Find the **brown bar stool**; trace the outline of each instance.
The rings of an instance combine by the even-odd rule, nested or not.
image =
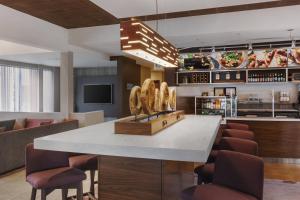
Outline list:
[[[67,190],[73,188],[77,189],[77,200],[83,200],[83,194],[82,181],[86,179],[85,173],[80,170],[69,167],[68,153],[51,151],[41,150],[34,149],[33,144],[26,145],[26,181],[32,185],[32,189],[31,200],[36,200],[36,195],[37,189],[41,189],[41,200],[46,200],[46,196],[56,189],[62,189],[62,199],[65,200],[67,199]]]
[[[212,184],[207,184],[195,186],[185,189],[181,194],[181,200],[218,200],[222,199],[235,200],[263,200],[264,169],[264,164],[262,159],[256,156],[231,151],[227,151],[221,150],[219,154],[216,162],[215,173]]]
[[[254,132],[247,130],[249,131],[244,130],[232,129],[224,129],[222,135],[223,133],[223,137],[232,137],[237,138],[250,140],[254,140]]]
[[[247,124],[237,123],[227,123],[227,129],[231,129],[244,130],[250,130],[248,125]]]
[[[213,146],[213,150],[219,150],[219,143],[223,134],[223,130],[226,129],[230,129],[241,130],[250,131],[249,126],[247,124],[237,123],[228,123],[225,125],[221,125],[218,132],[215,142]]]
[[[258,145],[257,143],[253,141],[235,138],[227,138],[225,137],[221,139],[220,144],[220,149],[222,150],[226,150],[238,152],[247,154],[252,155],[257,155],[258,151]],[[205,165],[201,165],[195,168],[194,172],[199,175],[198,176],[198,182],[199,186],[203,182],[207,184],[212,182],[215,170],[215,163],[213,162],[211,163],[206,163]],[[215,151],[215,158],[217,159],[220,151]]]
[[[70,167],[71,167],[82,170],[83,171],[90,171],[90,189],[89,193],[94,197],[95,197],[95,183],[96,185],[95,178],[95,171],[98,170],[98,166],[97,162],[98,162],[97,156],[93,155],[81,154],[76,154],[72,153],[71,155],[70,153],[69,161]]]

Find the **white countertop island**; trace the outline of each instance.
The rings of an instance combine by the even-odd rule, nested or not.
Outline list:
[[[114,121],[107,122],[86,127],[53,135],[35,139],[34,142],[34,147],[38,149],[61,151],[92,154],[101,155],[153,159],[198,162],[206,162],[217,134],[221,120],[221,116],[206,116],[186,115],[184,119],[152,136],[145,136],[114,134]]]
[[[194,185],[194,172],[195,162],[206,162],[217,134],[221,121],[221,116],[206,116],[186,115],[184,119],[176,123],[152,136],[123,135],[114,133],[114,121],[99,124],[57,134],[35,139],[34,144],[35,148],[39,149],[83,153],[98,155],[98,176],[99,183],[98,188],[99,200],[118,200],[122,199],[133,200],[143,199],[144,200],[179,199],[181,190],[187,187]]]

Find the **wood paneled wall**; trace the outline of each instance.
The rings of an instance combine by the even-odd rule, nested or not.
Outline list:
[[[144,81],[148,78],[151,78],[151,68],[143,66],[141,66],[140,81],[140,85],[142,85]]]
[[[166,81],[167,82],[169,86],[176,86],[176,70],[178,69],[174,68],[165,68],[164,75],[164,81]]]
[[[121,101],[121,107],[119,115],[119,117],[123,117],[128,116],[130,115],[129,104],[130,88],[127,88],[128,84],[133,85],[140,85],[140,79],[141,69],[140,65],[137,65],[135,60],[125,57],[118,57],[117,60],[117,66],[118,82],[118,86],[116,86],[119,92],[119,95],[114,98],[119,98]]]
[[[176,103],[176,109],[179,110],[184,110],[185,114],[195,114],[195,98],[193,97],[185,97],[177,96]]]

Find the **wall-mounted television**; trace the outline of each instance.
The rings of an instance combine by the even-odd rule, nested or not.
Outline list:
[[[105,84],[96,84],[92,85],[84,85],[84,89],[83,87],[84,93],[84,103],[97,103],[108,104],[112,104],[113,102],[113,85]]]

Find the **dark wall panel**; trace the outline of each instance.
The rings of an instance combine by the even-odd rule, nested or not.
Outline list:
[[[101,75],[99,76],[82,76],[76,77],[75,82],[75,108],[77,112],[86,112],[100,110],[104,110],[105,117],[118,117],[120,109],[120,100],[119,96],[117,75]],[[112,84],[113,86],[113,104],[88,103],[84,103],[84,95],[83,86],[87,84]]]
[[[120,117],[130,116],[129,104],[130,88],[126,87],[129,85],[140,85],[140,81],[141,67],[137,65],[135,60],[125,57],[119,57],[117,61],[117,67],[119,82],[119,89],[122,101],[121,102],[121,113]]]

